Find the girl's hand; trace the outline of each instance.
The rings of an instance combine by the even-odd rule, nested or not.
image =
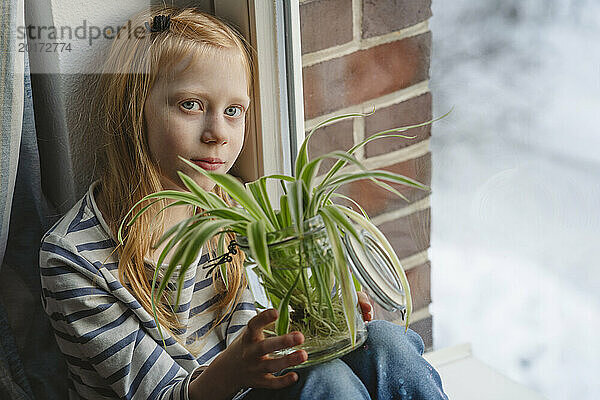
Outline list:
[[[276,377],[272,373],[280,371],[291,366],[297,365],[309,358],[305,350],[299,350],[284,357],[272,359],[266,355],[274,351],[295,346],[304,343],[304,335],[299,332],[293,332],[283,335],[264,339],[263,328],[277,319],[279,312],[275,309],[269,309],[260,313],[251,319],[244,330],[226,350],[231,351],[234,360],[233,371],[240,379],[240,387],[250,387],[276,389],[288,386],[296,382],[299,376],[294,372],[289,372],[285,375]]]
[[[357,292],[358,298],[358,303],[361,309],[363,316],[363,320],[366,321],[371,321],[373,317],[373,309],[368,297],[364,292],[360,291]]]
[[[251,319],[240,335],[222,352],[199,377],[200,379],[211,368],[210,375],[216,375],[217,382],[212,381],[215,387],[227,387],[234,390],[231,395],[235,394],[240,389],[249,387],[258,388],[279,389],[295,383],[298,379],[297,373],[289,372],[281,376],[274,376],[273,373],[301,363],[307,360],[308,356],[305,350],[299,350],[280,358],[270,358],[266,355],[274,351],[295,346],[304,342],[304,336],[299,332],[292,332],[288,334],[264,339],[263,328],[277,319],[278,313],[277,309],[269,309],[260,313]],[[216,393],[212,392],[213,399]]]

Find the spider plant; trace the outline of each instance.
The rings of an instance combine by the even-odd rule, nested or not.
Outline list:
[[[279,312],[273,334],[283,335],[290,330],[290,307],[294,310],[312,308],[319,300],[324,306],[310,315],[330,330],[343,325],[350,334],[353,345],[356,339],[355,290],[360,290],[360,285],[347,267],[342,237],[349,234],[360,242],[359,230],[363,229],[372,235],[386,251],[401,280],[406,302],[405,324],[408,329],[412,306],[409,284],[398,258],[388,240],[370,220],[363,208],[353,200],[337,192],[340,187],[351,182],[367,179],[407,201],[409,200],[388,183],[399,184],[429,191],[427,186],[405,176],[384,170],[368,170],[355,156],[356,151],[370,142],[382,138],[415,138],[401,133],[432,123],[437,119],[418,124],[396,128],[375,133],[346,151],[335,151],[310,159],[308,152],[308,142],[318,129],[344,119],[370,116],[374,110],[369,113],[351,113],[332,117],[315,126],[306,136],[299,150],[295,163],[295,172],[292,176],[277,174],[265,176],[244,185],[231,175],[209,172],[181,157],[183,161],[218,185],[236,201],[238,206],[231,208],[214,193],[203,190],[192,178],[181,172],[178,176],[189,191],[166,190],[147,195],[130,210],[119,228],[118,239],[123,244],[122,230],[125,223],[129,226],[154,203],[163,199],[174,200],[167,206],[190,205],[200,210],[195,215],[177,224],[165,232],[154,246],[158,247],[167,242],[156,263],[160,267],[169,253],[171,258],[160,284],[157,284],[160,268],[156,268],[152,284],[152,307],[156,320],[156,299],[160,298],[176,268],[180,268],[176,306],[178,301],[186,271],[197,257],[203,245],[215,235],[219,236],[217,252],[225,253],[225,232],[234,232],[247,241],[247,256],[255,262],[255,270],[266,287],[269,299]],[[324,267],[313,269],[310,278],[302,267],[295,270],[274,268],[279,261],[270,259],[269,244],[282,237],[277,234],[287,229],[295,230],[302,238],[304,222],[316,216],[321,216],[331,247],[331,262]],[[278,180],[284,192],[275,209],[267,193],[267,180]],[[322,179],[316,177],[319,167],[324,159],[335,159],[335,163]],[[333,285],[340,285],[341,304],[333,305],[330,298]],[[345,200],[356,206],[359,211],[334,202],[334,198]],[[220,266],[220,274],[226,286],[228,281],[225,264]],[[143,207],[127,222],[134,209],[144,203],[150,203]],[[283,254],[292,258],[298,254]]]

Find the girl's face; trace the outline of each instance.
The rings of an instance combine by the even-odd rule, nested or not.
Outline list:
[[[238,51],[227,49],[208,56],[187,59],[176,65],[170,73],[172,79],[168,79],[164,74],[160,74],[151,90],[144,106],[144,117],[151,156],[158,163],[161,174],[161,181],[164,189],[182,190],[184,187],[176,172],[181,171],[192,177],[204,189],[208,191],[214,187],[214,183],[178,159],[179,155],[192,161],[204,169],[225,174],[231,167],[240,153],[244,139],[245,117],[250,101],[248,94],[248,85],[244,65]]]

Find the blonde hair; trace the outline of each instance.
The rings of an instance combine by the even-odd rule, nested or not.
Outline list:
[[[125,31],[126,25],[118,32],[111,47],[98,82],[98,113],[105,138],[103,157],[105,165],[100,177],[107,222],[115,237],[121,222],[132,207],[146,195],[163,189],[160,180],[160,170],[150,155],[143,115],[144,104],[159,73],[171,71],[174,65],[189,55],[195,57],[213,54],[230,49],[238,50],[246,70],[249,96],[252,92],[253,60],[250,46],[238,32],[217,18],[193,8],[151,7],[137,14],[130,20],[132,28],[143,27],[157,15],[170,15],[170,27],[165,31],[153,33],[138,29],[136,35]],[[164,233],[162,214],[156,217],[157,225],[153,228],[153,220],[160,209],[168,204],[165,200],[154,205],[124,232],[125,242],[119,249],[119,278],[138,300],[144,309],[152,315],[151,296],[151,283],[144,260],[152,245]],[[238,252],[227,266],[228,290],[217,276],[220,268],[214,268],[213,279],[216,290],[221,296],[220,300],[205,312],[214,311],[219,315],[209,332],[227,317],[237,302],[238,296],[247,284],[243,270],[244,252]],[[174,334],[182,327],[165,295],[157,308],[158,322],[177,340],[195,354],[200,350],[197,346],[185,344],[183,338]],[[216,185],[212,191],[232,205],[232,200]],[[209,257],[216,255],[216,237],[207,245]],[[232,240],[234,234],[228,233],[227,239]],[[246,137],[250,124],[246,121]]]

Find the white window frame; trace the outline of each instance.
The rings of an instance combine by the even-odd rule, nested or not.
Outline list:
[[[280,173],[291,174],[297,151],[304,138],[304,121],[299,6],[299,0],[215,0],[213,4],[214,14],[234,24],[248,39],[256,51],[256,71],[253,125],[252,129],[256,134],[248,138],[243,152],[240,156],[236,173],[246,181],[255,179],[263,175]],[[274,195],[277,190],[275,186],[269,186],[269,192]]]

